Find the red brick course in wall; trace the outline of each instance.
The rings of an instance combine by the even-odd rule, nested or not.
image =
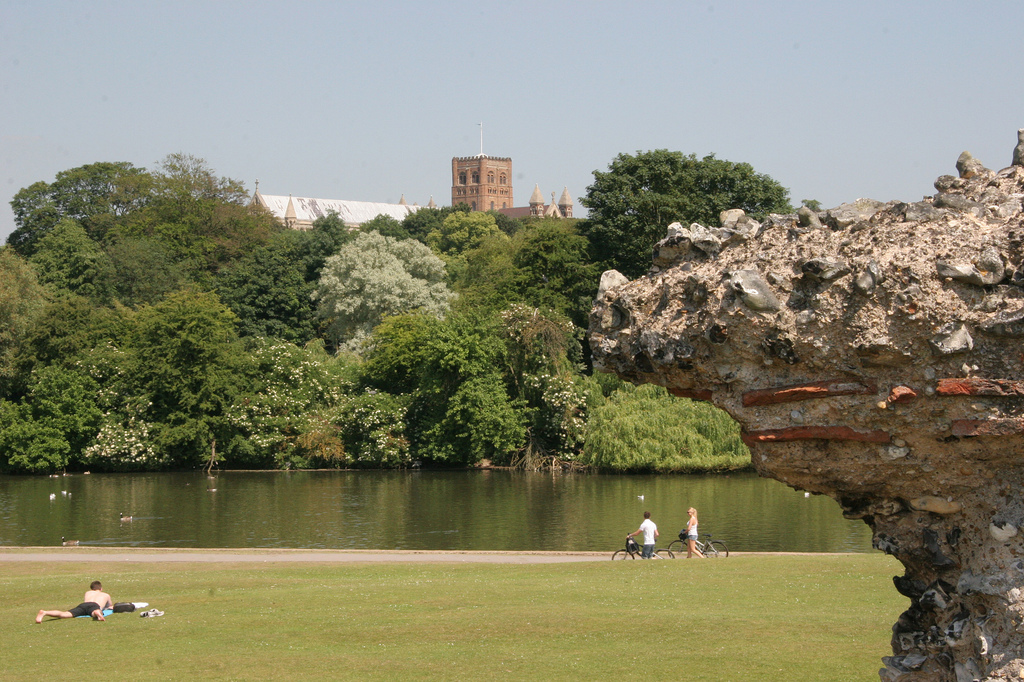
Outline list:
[[[1001,397],[1024,397],[1024,381],[997,379],[963,378],[940,379],[935,392],[941,396],[954,396],[963,395]]]
[[[872,394],[877,392],[877,387],[873,385],[846,381],[824,381],[819,382],[768,389],[758,389],[746,392],[742,398],[743,406],[748,407],[798,401],[836,396]]]
[[[778,429],[745,432],[741,435],[743,440],[748,446],[757,443],[766,443],[814,439],[837,440],[847,440],[863,442],[884,443],[891,443],[891,437],[889,433],[879,430],[862,430],[844,426],[801,426]]]

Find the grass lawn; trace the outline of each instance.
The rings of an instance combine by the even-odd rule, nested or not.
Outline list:
[[[0,584],[3,588],[0,678],[293,679],[613,679],[632,675],[685,680],[745,681],[784,680],[876,680],[881,657],[890,654],[891,625],[909,603],[894,590],[890,578],[903,568],[889,556],[860,555],[738,556],[726,559],[545,564],[282,564],[0,563]],[[33,623],[37,609],[70,609],[95,578],[116,600],[146,601],[166,614],[156,619],[117,613],[101,624],[85,619]]]

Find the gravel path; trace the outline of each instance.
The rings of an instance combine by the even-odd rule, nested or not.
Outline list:
[[[295,549],[248,549],[100,548],[78,546],[57,548],[47,547],[0,547],[0,562],[91,562],[148,563],[187,562],[198,563],[212,562],[231,563],[306,562],[315,563],[388,562],[536,564],[608,560],[612,552],[512,552],[401,550],[317,550]]]

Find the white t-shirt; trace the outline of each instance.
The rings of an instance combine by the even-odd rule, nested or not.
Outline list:
[[[649,519],[645,519],[639,528],[643,531],[643,544],[647,545],[651,545],[655,544],[655,535],[657,528],[655,523]]]

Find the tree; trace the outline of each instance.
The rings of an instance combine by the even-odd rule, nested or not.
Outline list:
[[[154,176],[156,197],[163,201],[186,203],[193,201],[216,201],[241,205],[248,202],[248,195],[240,181],[225,177],[218,177],[205,159],[184,153],[174,153],[166,156],[158,165],[158,169]]]
[[[463,213],[452,213],[444,219],[440,227],[433,230],[427,237],[427,244],[437,252],[447,256],[455,256],[478,246],[484,238],[497,234],[501,234],[493,215],[481,212]]]
[[[113,267],[113,284],[116,296],[123,305],[134,307],[145,304],[154,304],[169,292],[179,288],[183,283],[184,274],[175,264],[170,251],[158,238],[143,236],[136,237],[122,236],[107,242],[105,249]]]
[[[31,370],[31,366],[74,362],[83,354],[100,345],[110,342],[120,346],[124,343],[131,331],[131,313],[130,309],[97,306],[88,299],[77,295],[66,294],[56,296],[43,307],[26,335],[19,362]]]
[[[416,310],[439,317],[446,312],[453,295],[444,282],[445,270],[443,262],[425,246],[416,240],[397,240],[374,233],[363,233],[326,261],[314,298],[319,302],[318,312],[329,323],[328,336],[333,343],[357,346],[385,316],[396,315]]]
[[[385,318],[373,331],[373,335],[368,345],[362,369],[362,380],[368,387],[396,394],[408,394],[414,392],[419,384],[421,370],[427,357],[428,343],[441,323],[433,316],[413,313]]]
[[[276,241],[289,240],[292,244],[290,249],[296,259],[304,265],[306,282],[317,283],[327,258],[337,253],[343,245],[353,240],[357,233],[345,224],[336,211],[330,211],[326,216],[316,219],[309,231],[287,230],[275,236]]]
[[[40,368],[34,375],[29,392],[20,405],[0,405],[0,452],[6,453],[6,470],[27,473],[48,473],[65,468],[94,436],[99,428],[101,412],[94,400],[100,386],[92,379],[78,370],[56,365]]]
[[[35,321],[42,313],[46,303],[44,290],[38,283],[34,270],[9,247],[0,248],[0,398],[12,395],[18,372],[16,359],[25,344]]]
[[[516,249],[512,262],[515,275],[513,286],[526,304],[541,308],[549,308],[569,318],[578,327],[587,328],[589,314],[600,279],[599,267],[590,260],[587,240],[575,230],[575,221],[548,219],[532,225],[516,234],[514,241]]]
[[[402,225],[411,237],[425,243],[428,235],[436,229],[440,229],[446,217],[454,213],[469,213],[473,210],[467,203],[460,203],[453,206],[448,206],[440,208],[433,208],[425,207],[409,214],[402,220]]]
[[[502,310],[512,303],[522,301],[516,286],[517,273],[513,264],[517,249],[515,244],[503,234],[496,234],[483,239],[477,248],[471,250],[464,254],[464,263],[457,273],[449,273],[452,279],[453,287],[459,296],[454,306],[460,310]]]
[[[515,401],[525,406],[524,413],[529,422],[527,446],[523,461],[530,468],[536,468],[546,456],[573,459],[583,439],[585,421],[583,416],[588,392],[584,379],[578,372],[580,350],[577,329],[571,322],[554,313],[542,313],[535,308],[516,304],[501,313],[502,330],[506,346],[505,360],[510,392]]]
[[[791,212],[787,190],[767,175],[756,173],[749,164],[720,160],[711,155],[702,158],[662,149],[630,155],[621,153],[611,163],[607,172],[594,171],[595,179],[580,202],[589,210],[588,218],[582,222],[581,231],[588,237],[592,251],[604,269],[615,268],[631,279],[649,270],[653,245],[663,237],[669,224],[678,221],[686,225],[695,222],[710,226],[718,225],[720,211],[739,208],[758,220],[773,212]]]
[[[153,426],[150,436],[156,460],[147,466],[165,466],[199,465],[209,458],[215,442],[228,443],[233,430],[227,412],[240,388],[241,370],[244,356],[235,328],[237,318],[213,294],[183,289],[172,294],[157,305],[141,309],[137,314],[136,328],[129,349],[128,373],[136,395],[148,399],[140,415]]]
[[[191,276],[202,284],[209,287],[211,277],[221,267],[267,241],[280,227],[268,212],[250,204],[242,182],[216,175],[203,159],[183,154],[171,154],[164,159],[153,174],[152,197],[145,209],[134,213],[118,226],[115,237],[146,237],[158,239],[169,251],[173,260],[186,268]]]
[[[508,216],[496,210],[491,210],[486,213],[495,219],[495,222],[500,231],[510,237],[514,236],[523,226],[523,222]]]
[[[708,404],[670,396],[663,387],[647,384],[635,387],[626,383],[602,405],[591,410],[581,462],[597,468],[618,471],[690,472],[739,469],[750,467],[750,454],[740,437],[739,425],[724,412]]]
[[[53,183],[38,182],[19,191],[11,202],[17,228],[8,237],[7,243],[25,257],[34,253],[36,242],[65,218],[78,221],[93,239],[102,239],[106,232],[123,217],[148,205],[152,195],[153,177],[145,171],[126,162],[99,162],[59,172]]]
[[[379,215],[359,226],[360,232],[377,232],[382,235],[400,240],[408,239],[412,237],[400,221],[390,216],[384,215]]]
[[[329,411],[351,391],[354,383],[348,376],[350,363],[342,356],[329,356],[317,343],[301,348],[289,343],[260,338],[250,340],[248,353],[242,367],[243,386],[234,399],[228,418],[234,430],[230,442],[218,444],[218,452],[223,454],[223,461],[228,466],[248,468],[274,466],[282,468],[309,466],[313,463],[340,464],[341,450],[334,456],[324,455],[330,448],[312,447],[324,441],[303,438],[306,434],[316,433],[323,422],[322,412]]]
[[[36,268],[41,283],[50,286],[56,293],[67,292],[86,297],[98,303],[109,303],[113,294],[113,266],[107,254],[91,239],[76,220],[64,219],[37,241],[30,261]]]
[[[369,390],[364,392],[341,396],[335,405],[315,415],[320,421],[311,420],[310,427],[300,437],[300,443],[320,459],[347,466],[392,467],[406,466],[411,460],[408,441],[405,436],[408,396],[396,396],[383,391]]]
[[[409,409],[410,433],[414,453],[426,459],[445,464],[472,465],[485,458],[508,462],[525,442],[525,420],[521,407],[509,395],[503,371],[507,365],[506,348],[497,319],[467,315],[448,319],[435,330],[424,351],[419,384]]]
[[[312,339],[315,334],[315,312],[311,299],[313,286],[305,281],[301,263],[292,258],[288,252],[260,246],[223,271],[217,279],[217,289],[223,301],[239,318],[239,331],[242,336],[273,337],[301,345]]]

